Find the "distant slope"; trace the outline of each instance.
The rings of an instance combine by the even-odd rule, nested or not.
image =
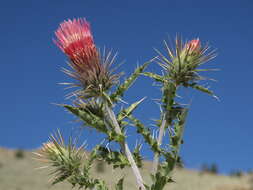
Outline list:
[[[6,149],[0,148],[0,190],[48,190],[46,189],[55,190],[70,190],[71,186],[66,183],[58,184],[52,187],[49,181],[50,177],[48,175],[50,169],[38,170],[34,169],[44,165],[33,159],[34,155],[30,152],[24,152],[24,158],[17,159],[15,155],[15,151]],[[250,176],[244,176],[239,178],[224,176],[208,174],[201,174],[197,171],[192,171],[185,169],[177,169],[175,172],[176,183],[170,185],[165,189],[172,190],[253,190],[253,188],[250,189],[250,183],[249,185]],[[96,175],[106,180],[107,183],[111,185],[113,181],[113,178],[119,178],[123,175],[122,171],[118,170],[114,170],[109,166],[105,168],[104,173],[97,173],[93,171],[94,175]],[[123,172],[126,174],[125,184],[125,190],[135,190],[135,179],[134,179],[130,169],[128,169]],[[144,168],[142,172],[144,175],[145,181],[149,182],[149,176],[147,175],[150,170],[151,166],[151,162],[144,162]]]

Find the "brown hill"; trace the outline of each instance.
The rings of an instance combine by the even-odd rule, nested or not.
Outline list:
[[[0,148],[0,190],[44,190],[48,189],[53,190],[70,190],[71,186],[66,183],[58,184],[54,186],[51,186],[49,181],[50,177],[47,175],[50,173],[50,169],[45,169],[41,170],[35,169],[44,165],[33,159],[32,158],[36,157],[30,152],[19,152],[16,150],[12,150]],[[194,171],[186,169],[177,169],[174,174],[175,180],[176,178],[176,183],[167,185],[169,186],[165,189],[172,190],[253,190],[253,176],[232,177],[219,175],[215,175],[206,173],[201,173],[198,171]],[[113,184],[112,183],[114,178],[119,178],[124,175],[122,171],[118,170],[114,170],[109,166],[105,166],[105,168],[100,169],[100,173],[94,170],[92,174],[104,178],[109,185]],[[126,175],[125,182],[125,190],[135,190],[135,181],[132,174],[130,168],[123,171]],[[149,182],[149,177],[150,176],[146,175],[151,168],[151,162],[145,162],[142,172],[146,181]]]

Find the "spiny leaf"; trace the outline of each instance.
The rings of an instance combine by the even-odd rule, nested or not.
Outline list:
[[[175,160],[170,152],[166,152],[168,153],[164,154],[165,160],[164,162],[160,164],[159,169],[156,173],[156,174],[151,175],[151,180],[152,178],[153,184],[151,186],[151,190],[163,190],[165,185],[168,183],[173,182],[174,182],[171,177],[171,171],[173,170],[174,166],[174,164]]]
[[[214,93],[213,91],[209,90],[209,89],[204,87],[200,85],[198,85],[194,83],[195,84],[190,84],[191,87],[195,89],[208,94],[212,96],[217,99],[219,99]]]
[[[177,160],[178,154],[179,154],[180,146],[182,143],[183,134],[184,130],[184,126],[186,121],[186,118],[188,113],[188,109],[187,108],[183,108],[185,109],[179,114],[178,115],[178,119],[176,123],[175,124],[174,129],[174,134],[172,134],[170,133],[171,142],[170,145],[174,154],[175,160]],[[174,164],[176,164],[175,162]]]
[[[149,144],[151,149],[155,152],[160,154],[161,152],[162,154],[162,150],[159,147],[157,142],[152,136],[150,130],[143,125],[139,120],[131,115],[127,117],[129,118],[128,119],[132,121],[134,125],[137,129],[137,133],[141,134],[143,137],[145,141],[145,142]]]
[[[123,186],[124,178],[123,176],[122,178],[120,178],[115,187],[115,190],[123,190]]]
[[[128,108],[121,110],[119,114],[118,115],[117,120],[120,122],[125,118],[129,116],[138,106],[145,98],[142,98],[142,99],[130,105]]]
[[[171,124],[173,120],[177,119],[178,115],[182,113],[180,112],[182,112],[184,108],[183,108],[179,106],[176,106],[175,104],[171,107],[170,108],[168,113],[167,111],[166,118],[166,119],[169,124]]]
[[[154,73],[149,72],[145,72],[141,74],[148,77],[149,77],[159,82],[163,82],[161,83],[165,82],[166,79],[162,76]]]
[[[108,131],[107,133],[109,141],[115,141],[121,143],[123,143],[125,139],[125,136],[123,134],[119,134],[114,131]]]
[[[118,134],[114,131],[108,131],[103,121],[99,118],[90,112],[87,111],[82,109],[82,108],[75,107],[67,105],[64,105],[64,107],[70,111],[72,113],[77,116],[87,124],[101,132],[106,133],[108,136],[108,138],[110,141],[123,142],[125,138],[126,137],[122,134]],[[125,123],[120,123],[123,125],[127,124],[124,122]]]
[[[105,126],[103,121],[99,118],[90,112],[87,111],[83,109],[78,107],[74,107],[69,105],[63,105],[63,107],[67,109],[69,111],[75,115],[83,121],[88,125],[96,129],[101,132],[106,133],[107,133],[107,131],[106,126]]]
[[[94,189],[99,190],[109,190],[104,181],[102,180],[98,180],[98,182],[97,182],[95,187],[97,187]]]
[[[163,190],[164,187],[168,181],[168,177],[161,174],[159,170],[155,175],[152,175],[153,183],[151,186],[151,190]]]
[[[105,161],[109,164],[112,164],[114,169],[120,167],[121,169],[127,166],[130,166],[129,162],[126,156],[120,152],[111,150],[112,149],[107,148],[103,146],[98,146],[97,157]]]
[[[118,87],[114,93],[112,94],[111,94],[110,98],[112,102],[116,102],[120,99],[119,98],[123,96],[125,91],[131,86],[138,77],[148,65],[151,62],[148,62],[146,63],[141,66],[137,67],[130,77],[125,80],[124,83],[119,86]]]
[[[142,163],[143,158],[140,153],[141,145],[142,144],[138,144],[135,148],[133,152],[133,156],[136,163],[139,168],[141,168],[143,164]]]

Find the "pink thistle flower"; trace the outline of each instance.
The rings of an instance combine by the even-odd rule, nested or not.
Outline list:
[[[57,40],[53,40],[59,48],[68,56],[71,61],[73,68],[79,72],[83,72],[86,70],[91,70],[99,64],[98,61],[98,52],[96,48],[94,43],[92,33],[91,35],[90,25],[85,19],[79,18],[80,19],[76,19],[65,21],[59,25],[60,26],[55,33]]]
[[[199,51],[201,47],[201,43],[199,39],[199,38],[195,39],[192,40],[186,44],[186,49],[190,51],[188,52],[192,52],[190,53],[194,52],[198,52]]]
[[[111,73],[109,69],[110,66],[114,61],[115,56],[111,58],[111,52],[107,55],[101,55],[94,43],[93,37],[91,32],[90,25],[84,18],[77,18],[79,19],[68,20],[61,23],[59,27],[55,33],[56,37],[55,44],[68,56],[69,60],[69,64],[73,71],[65,69],[63,71],[70,76],[78,80],[81,83],[73,86],[78,86],[83,88],[79,91],[75,91],[75,95],[86,97],[93,97],[99,95],[100,90],[108,90],[112,85],[116,83],[118,76]]]
[[[91,35],[90,25],[85,19],[79,18],[80,19],[76,19],[65,21],[63,22],[55,33],[57,40],[55,40],[56,45],[65,53],[71,58],[74,58],[89,48],[94,48],[94,43],[92,33]]]

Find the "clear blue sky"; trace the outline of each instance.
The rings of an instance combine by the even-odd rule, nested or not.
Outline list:
[[[96,44],[101,47],[105,46],[119,52],[118,61],[126,61],[120,69],[128,73],[136,67],[137,61],[141,64],[155,55],[154,48],[162,49],[162,40],[167,39],[168,35],[173,37],[178,33],[186,39],[198,37],[205,42],[210,42],[211,46],[218,49],[218,57],[209,63],[208,67],[220,68],[221,71],[208,74],[219,81],[215,83],[209,83],[220,98],[220,102],[206,95],[191,91],[188,95],[192,101],[191,109],[185,132],[185,143],[182,150],[182,155],[187,168],[198,168],[203,163],[217,163],[222,172],[228,172],[233,169],[252,169],[253,151],[253,135],[252,118],[253,92],[252,85],[253,55],[252,51],[253,35],[253,4],[252,0],[225,1],[216,0],[176,1],[154,1],[145,0],[113,1],[77,0],[73,1],[55,0],[34,1],[30,0],[9,0],[1,2],[0,9],[0,56],[1,105],[0,118],[0,146],[12,148],[23,148],[30,149],[38,147],[47,140],[50,133],[60,128],[66,136],[71,130],[79,125],[73,121],[74,117],[59,107],[49,104],[67,102],[64,98],[65,90],[56,83],[69,81],[69,78],[60,72],[60,68],[66,66],[66,58],[53,43],[52,39],[59,23],[65,19],[77,17],[86,17],[91,24]],[[159,97],[159,90],[148,85],[149,79],[141,78],[126,96],[126,101],[133,102],[144,96],[148,97],[136,114],[144,119],[157,116],[158,108],[150,99]],[[85,130],[82,140],[86,138],[89,144],[97,142],[96,134]],[[129,133],[129,139],[133,145],[136,137]],[[157,72],[161,70],[157,67],[152,65],[151,70]],[[148,159],[149,154],[145,154]]]

